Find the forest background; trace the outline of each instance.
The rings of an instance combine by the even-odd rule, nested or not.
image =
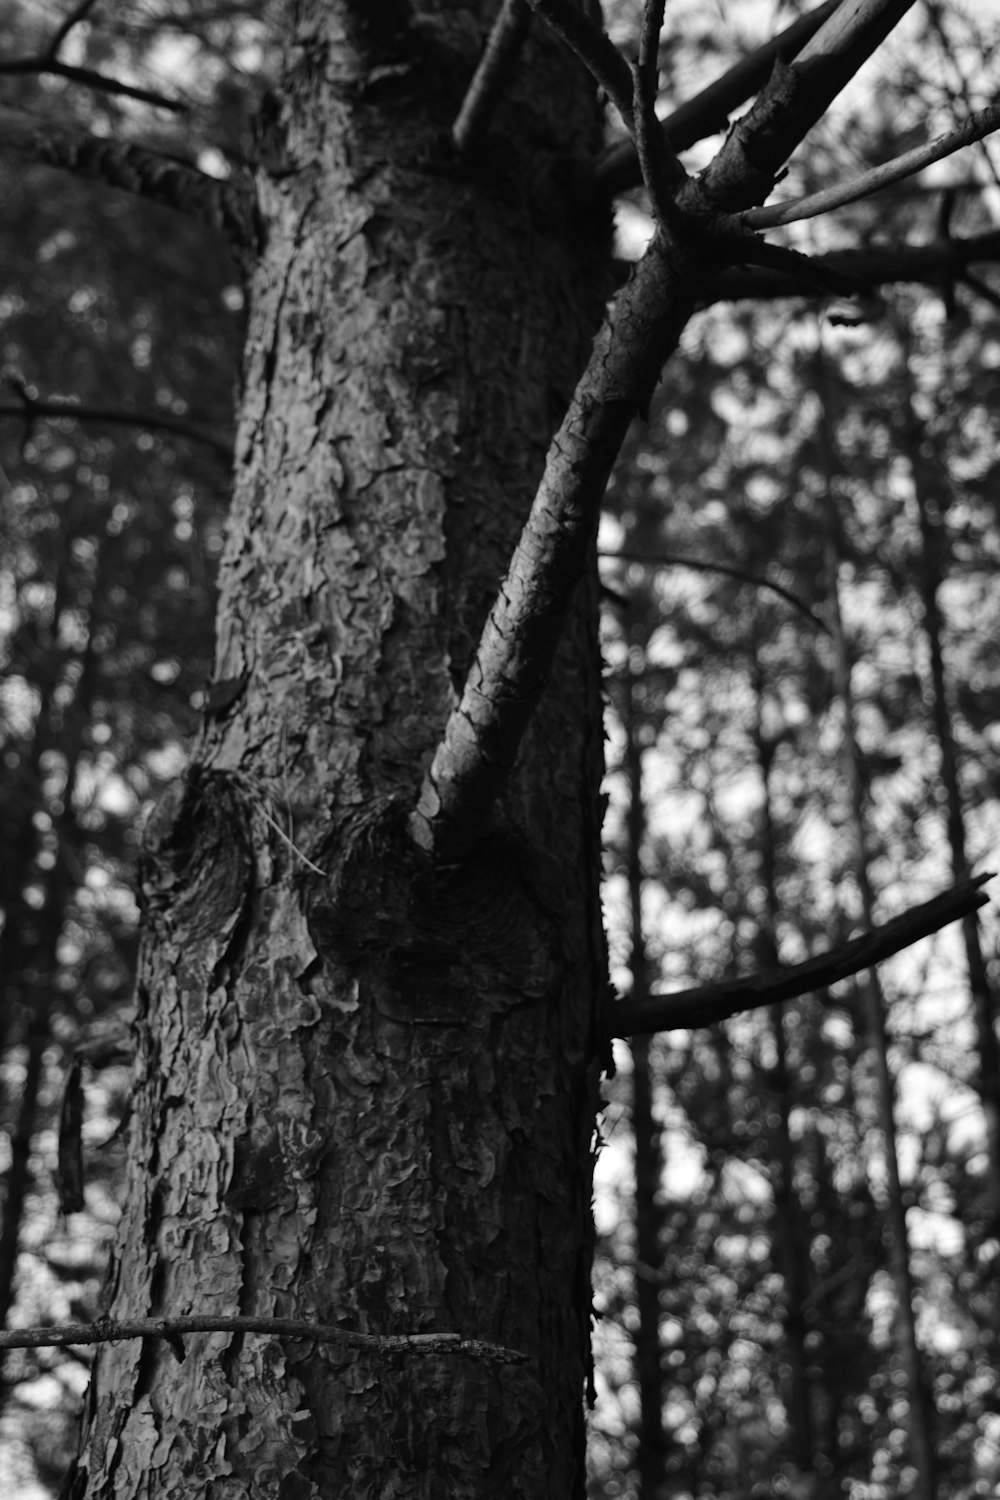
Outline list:
[[[1000,842],[1000,516],[998,510],[1000,176],[989,140],[886,193],[793,229],[790,242],[813,253],[849,247],[885,259],[899,246],[981,239],[980,255],[951,274],[889,275],[867,301],[801,295],[727,296],[699,313],[616,471],[601,532],[608,741],[606,900],[615,990],[634,1001],[797,962],[989,865]],[[598,1167],[597,1365],[590,1482],[593,1495],[831,1496],[990,1496],[999,1488],[1000,1083],[994,1022],[996,922],[989,909],[837,988],[723,1022],[617,1046]],[[0,1302],[6,1327],[92,1318],[117,1220],[130,1070],[130,1010],[138,919],[134,869],[145,812],[179,768],[207,698],[216,566],[228,500],[243,302],[239,267],[212,229],[76,175],[5,151],[0,424],[0,823],[3,839]],[[0,66],[5,110],[57,115],[98,136],[136,138],[220,176],[239,167],[276,58],[263,8],[151,4],[108,9],[11,4]],[[956,124],[994,97],[1000,33],[995,7],[919,6],[810,136],[783,189],[814,192]],[[85,1352],[45,1348],[7,1353],[1,1390],[4,1486],[18,1497],[55,1493],[71,1454],[87,1365]],[[670,4],[660,59],[663,116],[793,20],[795,7]],[[628,187],[618,200],[619,255],[634,256],[650,221],[640,192]],[[638,13],[626,5],[606,9],[610,34],[627,48]],[[74,1156],[82,1112],[83,1178]]]

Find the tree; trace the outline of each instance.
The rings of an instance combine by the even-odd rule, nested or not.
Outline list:
[[[590,1309],[590,1184],[598,1084],[612,1033],[658,1029],[661,1018],[610,1011],[599,903],[601,707],[594,536],[600,500],[621,443],[695,308],[763,266],[767,289],[853,291],[905,271],[907,257],[854,263],[854,275],[763,240],[757,230],[795,216],[761,208],[789,154],[908,7],[904,0],[821,8],[788,44],[798,55],[769,74],[773,47],[694,110],[696,140],[754,91],[756,102],[697,180],[672,154],[689,137],[654,114],[662,6],[647,5],[634,69],[580,8],[547,0],[504,0],[486,51],[478,13],[395,0],[379,9],[307,0],[281,13],[285,60],[259,115],[252,187],[239,171],[224,184],[155,151],[0,111],[4,144],[116,183],[229,231],[247,264],[249,313],[229,536],[221,577],[215,674],[188,770],[160,801],[146,829],[140,883],[148,921],[139,968],[140,1042],[128,1186],[104,1334],[136,1318],[201,1319],[202,1327],[108,1344],[99,1357],[72,1495],[161,1493],[560,1496],[581,1492]],[[612,270],[595,77],[627,126],[626,181],[639,163],[657,234],[602,321]],[[947,910],[956,915],[981,899],[967,886]],[[992,127],[995,112],[981,111],[962,139]]]

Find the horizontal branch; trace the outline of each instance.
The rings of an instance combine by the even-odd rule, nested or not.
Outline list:
[[[33,160],[115,187],[196,219],[223,233],[236,250],[253,246],[253,196],[244,178],[216,179],[189,164],[121,140],[95,136],[74,128],[58,125],[5,106],[0,106],[0,150],[12,150]]]
[[[795,199],[750,209],[740,216],[745,226],[759,230],[805,220],[860,200],[902,180],[980,140],[1000,127],[1000,103],[996,103],[972,115],[956,128],[860,175],[853,179]]]
[[[0,416],[15,416],[30,424],[37,418],[68,419],[128,426],[144,430],[169,432],[209,446],[226,462],[232,462],[233,446],[231,442],[198,423],[173,414],[156,411],[130,411],[115,407],[106,407],[77,402],[65,397],[36,398],[24,394],[13,400],[0,400]]]
[[[746,1011],[790,1000],[826,987],[870,967],[989,902],[980,888],[994,875],[986,873],[970,879],[833,950],[817,955],[799,964],[712,985],[693,988],[635,1003],[624,1001],[610,1007],[605,1019],[606,1032],[614,1038],[709,1026]]]
[[[378,1354],[443,1355],[455,1354],[494,1363],[528,1363],[530,1356],[502,1345],[449,1333],[382,1335],[363,1334],[305,1320],[243,1316],[196,1315],[170,1318],[147,1318],[54,1327],[36,1327],[0,1332],[0,1349],[51,1347],[98,1344],[136,1338],[162,1338],[176,1347],[182,1336],[202,1332],[251,1333],[368,1350]]]
[[[989,232],[963,239],[940,239],[925,245],[876,248],[840,251],[813,258],[811,265],[846,273],[863,289],[871,290],[896,283],[939,284],[961,278],[970,264],[1000,262],[1000,231]],[[729,268],[708,288],[702,306],[721,301],[750,299],[757,300],[784,297],[817,297],[817,287],[814,279],[786,270]]]

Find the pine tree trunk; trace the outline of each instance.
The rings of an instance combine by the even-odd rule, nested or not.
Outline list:
[[[606,982],[598,896],[601,727],[594,585],[586,586],[492,833],[461,868],[433,869],[407,841],[404,825],[527,509],[551,427],[572,390],[601,310],[608,247],[605,226],[589,221],[582,162],[599,128],[594,92],[577,64],[538,28],[495,132],[474,162],[458,161],[448,134],[484,38],[472,12],[380,6],[377,25],[350,6],[309,1],[287,12],[288,65],[263,127],[260,260],[253,271],[233,514],[222,579],[216,681],[190,771],[157,808],[145,837],[140,1053],[126,1208],[108,1309],[112,1316],[206,1312],[288,1316],[378,1335],[450,1330],[529,1354],[519,1367],[445,1356],[387,1356],[306,1340],[211,1333],[186,1337],[183,1364],[162,1341],[108,1346],[100,1357],[73,1495],[303,1496],[560,1497],[583,1493],[583,1399],[589,1361],[591,1152],[598,1068],[594,1019]]]

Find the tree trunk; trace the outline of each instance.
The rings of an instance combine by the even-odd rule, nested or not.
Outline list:
[[[473,162],[457,160],[448,135],[483,41],[471,11],[381,6],[377,25],[358,7],[310,0],[287,12],[288,66],[264,119],[260,256],[253,273],[234,504],[222,579],[216,679],[191,769],[160,803],[146,832],[142,879],[148,926],[140,966],[140,1051],[126,1207],[108,1308],[111,1316],[204,1313],[289,1316],[378,1335],[450,1330],[527,1353],[516,1367],[438,1355],[386,1355],[307,1340],[212,1333],[187,1337],[182,1364],[162,1341],[119,1343],[101,1352],[73,1495],[405,1496],[566,1496],[583,1493],[583,1397],[589,1362],[590,1168],[598,1070],[594,1017],[607,985],[598,893],[601,725],[594,583],[587,583],[492,832],[460,868],[435,868],[409,844],[404,826],[537,483],[551,425],[570,395],[601,311],[609,238],[591,218],[581,163],[600,129],[594,91],[577,62],[537,27],[494,134]]]
[[[896,1298],[896,1329],[908,1408],[907,1428],[914,1478],[910,1493],[918,1500],[935,1500],[937,1493],[936,1410],[917,1336],[915,1291],[910,1262],[906,1209],[900,1175],[895,1116],[895,1087],[889,1060],[889,1037],[886,1020],[887,1005],[878,972],[874,967],[861,976],[859,985],[874,1070],[877,1118],[883,1141],[886,1182],[885,1226],[887,1260]],[[864,789],[855,732],[856,718],[849,657],[840,607],[839,580],[840,563],[835,505],[833,454],[828,452],[827,472],[830,485],[825,500],[825,564],[828,598],[828,619],[833,641],[833,677],[843,716],[843,763],[849,806],[847,832],[852,844],[849,865],[857,885],[863,922],[870,927],[873,921],[874,895],[870,880],[865,822]],[[821,350],[817,357],[817,389],[824,404],[821,414],[821,439],[828,444],[825,402],[825,380]]]

